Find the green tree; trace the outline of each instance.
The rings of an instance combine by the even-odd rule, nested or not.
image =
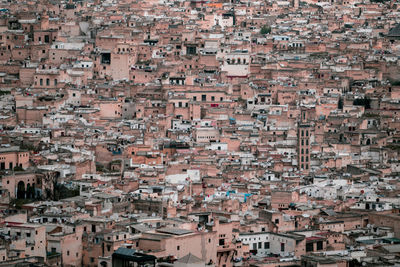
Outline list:
[[[391,85],[394,86],[400,86],[400,80],[394,80],[390,81]]]
[[[20,171],[24,171],[23,167],[21,166],[16,166],[14,167],[14,171],[17,171],[15,172]]]
[[[260,33],[264,35],[265,35],[270,33],[271,31],[271,27],[265,25],[261,28]]]

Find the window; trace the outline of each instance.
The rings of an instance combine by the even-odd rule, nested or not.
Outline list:
[[[261,249],[262,247],[262,242],[258,242],[258,249]]]
[[[193,101],[197,101],[197,97],[195,96],[193,96]]]
[[[40,82],[40,86],[43,86],[43,79],[41,77]]]
[[[317,250],[322,250],[323,248],[323,242],[322,241],[318,241],[317,244]]]
[[[206,101],[206,95],[202,95],[202,101]]]
[[[180,250],[180,246],[177,246],[177,250],[179,251]]]
[[[225,240],[223,239],[219,239],[219,245],[221,246],[225,245]]]
[[[284,252],[285,250],[285,244],[283,243],[281,243],[281,252]]]
[[[264,249],[269,249],[270,247],[270,243],[268,242],[264,242]]]
[[[306,246],[306,252],[309,252],[314,250],[313,245],[313,243],[307,243]]]
[[[50,79],[48,77],[46,80],[46,86],[50,86]]]

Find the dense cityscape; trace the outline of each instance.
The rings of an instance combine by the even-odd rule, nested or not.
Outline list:
[[[371,267],[400,266],[400,2],[381,0],[113,0],[0,0],[0,266],[133,267],[167,266],[178,267],[232,266],[291,267]]]

